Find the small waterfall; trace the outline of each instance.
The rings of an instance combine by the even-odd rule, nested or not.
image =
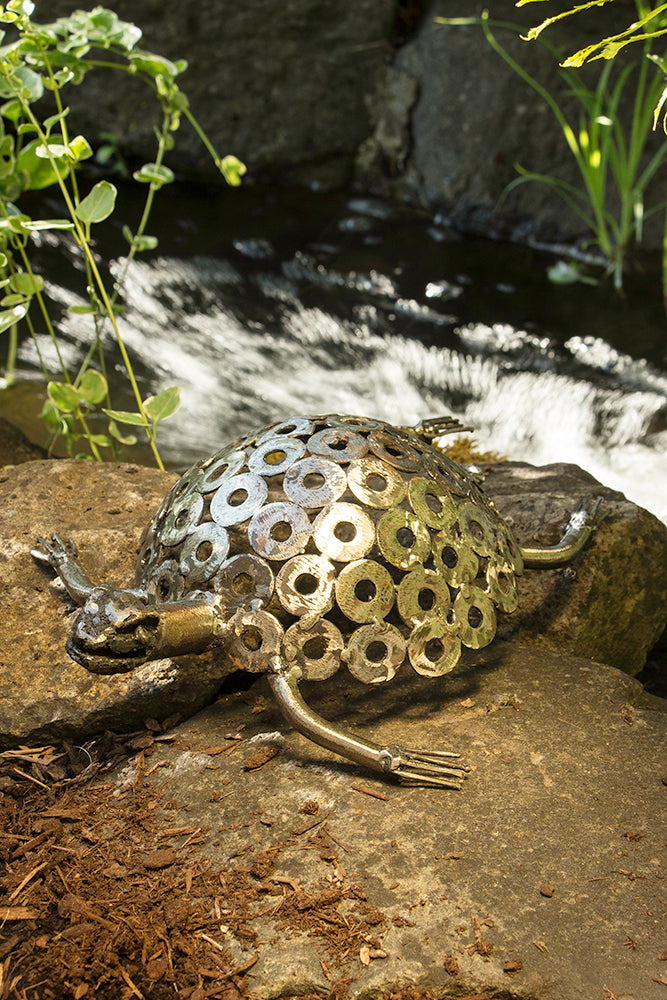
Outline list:
[[[148,393],[176,383],[182,389],[182,410],[160,428],[161,450],[168,461],[181,467],[265,422],[302,412],[353,412],[407,424],[446,411],[474,426],[480,447],[536,464],[574,462],[667,521],[667,374],[643,360],[625,354],[580,329],[561,342],[547,330],[523,329],[508,321],[463,320],[461,310],[472,282],[465,274],[405,276],[399,266],[342,267],[335,247],[320,243],[282,256],[265,240],[237,240],[224,258],[204,254],[136,260],[129,268],[121,325],[123,335]],[[64,352],[70,364],[83,353],[84,317],[69,314],[64,321]],[[81,301],[62,287],[49,287],[50,296],[65,307]],[[132,407],[125,385],[120,378],[114,405]],[[20,350],[24,365],[35,364],[34,347],[26,341]],[[43,337],[42,350],[50,359],[51,343]],[[364,239],[365,260],[371,258],[369,237]]]

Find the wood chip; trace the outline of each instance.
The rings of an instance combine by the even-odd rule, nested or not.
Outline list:
[[[506,960],[503,966],[503,971],[509,975],[512,976],[519,972],[523,967],[523,963],[520,957]]]
[[[143,862],[143,867],[152,870],[160,870],[168,867],[174,864],[177,860],[176,852],[171,848],[164,848],[152,852],[144,857]]]
[[[352,784],[351,787],[355,790],[366,795],[385,801],[388,801],[388,796],[382,792],[361,784]]]
[[[279,748],[274,745],[267,745],[262,747],[244,761],[243,765],[243,769],[249,771],[254,771],[264,766],[279,754]]]
[[[40,913],[25,906],[0,907],[0,924],[9,921],[30,920],[39,918]]]

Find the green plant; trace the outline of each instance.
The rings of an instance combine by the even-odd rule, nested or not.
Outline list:
[[[568,86],[567,97],[575,97],[578,107],[578,121],[571,121],[564,106],[508,53],[494,33],[493,28],[509,29],[515,33],[522,31],[518,25],[492,21],[485,11],[481,18],[448,19],[442,23],[461,25],[480,24],[489,44],[522,79],[536,91],[552,111],[578,168],[581,185],[576,186],[550,174],[537,173],[515,164],[520,176],[509,184],[501,197],[501,202],[517,186],[531,180],[545,183],[574,210],[592,234],[592,242],[597,245],[607,262],[616,288],[622,288],[624,264],[633,241],[641,243],[643,226],[648,215],[664,207],[664,201],[648,212],[644,208],[645,192],[667,154],[667,142],[647,158],[646,145],[653,128],[653,108],[659,99],[663,86],[662,74],[645,59],[626,65],[616,73],[612,62],[606,62],[592,87],[580,75],[562,65],[560,71]],[[622,98],[633,87],[633,112],[629,128],[625,129],[620,112]],[[648,52],[650,40],[644,39],[644,51]],[[617,208],[610,194],[615,189]]]
[[[85,437],[91,456],[100,459],[100,449],[135,443],[135,438],[120,431],[119,425],[142,426],[158,466],[163,466],[155,441],[157,424],[175,412],[180,402],[177,386],[143,400],[117,322],[123,284],[129,265],[137,253],[155,248],[158,240],[146,231],[156,193],[175,178],[163,161],[183,117],[193,126],[228,184],[238,185],[246,168],[234,156],[219,157],[191,112],[186,97],[175,80],[187,66],[139,48],[141,30],[103,7],[77,12],[44,25],[33,21],[34,4],[29,0],[12,0],[0,9],[0,22],[9,26],[16,36],[0,47],[0,167],[0,329],[9,335],[5,383],[11,382],[15,366],[18,322],[26,323],[39,352],[34,316],[35,308],[55,346],[61,368],[61,381],[48,380],[48,399],[42,414],[54,437],[63,434],[69,451]],[[63,100],[63,92],[68,85],[81,85],[89,71],[98,67],[124,72],[139,78],[153,91],[161,112],[161,124],[156,130],[156,158],[133,173],[135,181],[147,187],[144,207],[136,229],[123,228],[129,248],[121,274],[110,292],[91,248],[92,228],[110,217],[115,209],[117,189],[107,180],[98,181],[84,194],[85,177],[81,165],[94,154],[89,141],[70,127],[70,109]],[[58,346],[58,337],[43,294],[44,280],[31,266],[30,251],[34,233],[56,229],[79,245],[85,264],[87,304],[71,310],[91,316],[91,345],[77,373],[69,373]],[[113,410],[105,370],[104,340],[110,333],[116,341],[136,403],[136,412]],[[17,204],[24,193],[57,185],[67,210],[65,219],[31,219]],[[106,433],[93,433],[89,417],[101,410],[108,420]],[[40,355],[45,378],[50,376]],[[6,32],[0,32],[0,41],[5,42]]]

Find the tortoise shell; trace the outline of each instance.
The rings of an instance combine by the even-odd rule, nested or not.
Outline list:
[[[226,651],[237,668],[258,672],[268,670],[272,654],[301,667],[305,680],[326,679],[344,663],[355,677],[367,684],[390,680],[405,660],[421,675],[436,676],[449,672],[459,660],[462,645],[476,649],[491,642],[496,632],[496,608],[509,613],[518,605],[516,577],[522,570],[520,550],[510,531],[473,476],[414,432],[365,417],[326,416],[285,420],[225,448],[189,469],[170,491],[144,533],[137,569],[137,585],[158,603],[215,591],[222,616],[234,624]]]

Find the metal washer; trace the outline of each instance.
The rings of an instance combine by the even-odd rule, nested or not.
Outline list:
[[[369,552],[375,540],[375,529],[373,523],[363,509],[355,504],[338,502],[324,508],[313,523],[313,536],[317,549],[332,560],[346,562],[362,558]]]
[[[262,506],[253,516],[248,527],[248,538],[253,548],[259,555],[272,560],[285,560],[304,551],[311,536],[312,526],[303,508],[291,503],[279,501]]]
[[[399,613],[404,622],[411,627],[422,623],[427,619],[440,615],[444,615],[450,606],[451,602],[449,589],[439,573],[426,569],[422,566],[418,566],[403,577],[397,589],[397,604]],[[425,602],[421,597],[425,590],[433,597],[430,607],[422,607]]]
[[[280,437],[276,436],[265,440],[262,444],[258,445],[248,459],[248,467],[250,471],[263,476],[274,476],[286,472],[292,464],[304,456],[306,449],[305,444],[299,439],[286,436]]]
[[[200,584],[210,579],[217,571],[222,563],[227,557],[229,545],[228,532],[214,522],[206,522],[195,527],[186,538],[180,553],[180,561],[179,570],[188,584]],[[207,556],[200,557],[199,553],[203,545],[211,550]]]
[[[439,532],[434,538],[432,547],[434,562],[437,570],[448,584],[453,587],[458,587],[462,584],[471,582],[477,577],[479,570],[479,560],[469,543],[458,536],[453,530]]]
[[[451,526],[457,518],[457,508],[450,494],[437,481],[418,476],[411,479],[408,485],[408,498],[415,514],[427,525],[437,530],[442,530]],[[440,506],[439,510],[435,509],[426,501],[429,496],[433,498],[435,504]]]
[[[461,639],[452,629],[443,617],[436,617],[428,620],[415,628],[409,637],[407,646],[409,660],[414,670],[420,675],[430,677],[441,676],[451,671],[459,661],[461,654]]]
[[[416,472],[419,468],[421,459],[419,455],[406,438],[401,435],[396,434],[395,430],[378,429],[371,432],[368,444],[373,454],[396,468],[409,472]]]
[[[168,559],[158,564],[148,578],[146,586],[147,594],[159,603],[170,602],[178,599],[184,595],[185,583],[179,571],[179,566],[176,560]]]
[[[470,545],[477,554],[483,557],[491,556],[495,551],[496,547],[495,532],[495,523],[480,504],[469,501],[459,504],[457,518],[462,534],[470,540]]]
[[[205,474],[200,466],[194,466],[185,473],[172,488],[169,495],[173,499],[178,498],[194,490],[199,490]]]
[[[213,589],[217,594],[222,609],[228,612],[235,612],[241,608],[248,610],[257,610],[268,605],[274,592],[274,575],[269,565],[258,556],[248,553],[243,553],[234,556],[221,566],[213,581]]]
[[[243,467],[246,462],[246,451],[235,449],[224,449],[211,459],[198,486],[199,491],[204,494],[214,491],[230,478],[238,473]]]
[[[240,610],[234,616],[231,622],[231,633],[230,640],[226,648],[227,653],[234,666],[245,671],[261,673],[266,672],[271,658],[280,655],[284,632],[283,627],[274,616],[265,611],[250,611]]]
[[[395,590],[394,583],[387,569],[374,560],[362,559],[350,563],[341,570],[335,583],[336,601],[341,611],[351,620],[357,623],[367,623],[377,619],[382,619],[390,612],[395,600]],[[360,590],[370,595],[366,598],[358,595]]]
[[[368,452],[368,442],[364,437],[352,428],[343,426],[326,428],[312,435],[308,441],[308,449],[311,453],[340,462],[348,462],[361,457]]]
[[[276,578],[275,593],[285,610],[299,618],[305,615],[322,614],[329,610],[333,602],[333,589],[336,572],[335,568],[329,560],[322,556],[301,554],[291,558],[282,566]]]
[[[500,556],[492,556],[489,560],[486,571],[487,587],[487,593],[502,612],[511,613],[518,607],[519,601],[518,588],[513,566]]]
[[[298,417],[289,418],[268,428],[256,437],[256,444],[261,445],[277,436],[290,436],[307,435],[312,434],[314,429],[312,421],[308,418],[297,416]]]
[[[340,630],[326,619],[318,619],[314,621],[299,621],[286,630],[283,646],[285,659],[288,664],[294,664],[300,667],[305,680],[323,680],[333,675],[341,667],[341,657],[345,644]]]
[[[218,488],[211,500],[210,507],[211,516],[216,523],[224,527],[239,524],[248,519],[264,504],[268,494],[268,487],[265,479],[253,472],[246,472],[231,477]],[[246,493],[245,499],[236,504],[231,502],[234,494]]]
[[[414,513],[398,508],[387,511],[379,521],[377,530],[378,544],[385,559],[394,566],[406,570],[423,563],[427,559],[431,549],[431,537],[428,529]],[[402,533],[406,533],[407,538],[412,537],[413,541],[405,542]]]
[[[456,619],[460,624],[459,634],[464,645],[470,648],[476,649],[486,646],[493,640],[496,630],[496,617],[493,604],[489,597],[477,587],[463,586],[454,602],[453,609]],[[473,611],[479,619],[479,624],[472,624]]]
[[[347,477],[344,469],[337,463],[318,456],[312,456],[297,461],[286,471],[283,482],[283,490],[290,500],[309,509],[316,509],[336,501],[344,493],[347,483]]]
[[[357,679],[366,684],[381,683],[392,679],[405,658],[406,644],[404,637],[396,627],[387,623],[362,625],[353,634],[349,642],[345,657],[349,671]]]
[[[167,546],[174,546],[183,541],[189,532],[198,522],[203,510],[204,504],[203,496],[199,493],[190,493],[176,500],[168,511],[163,525],[159,532],[158,539],[161,543]]]
[[[351,462],[347,474],[348,484],[351,491],[361,502],[376,509],[389,509],[398,505],[405,498],[406,486],[403,477],[388,463],[375,456],[367,456]]]

